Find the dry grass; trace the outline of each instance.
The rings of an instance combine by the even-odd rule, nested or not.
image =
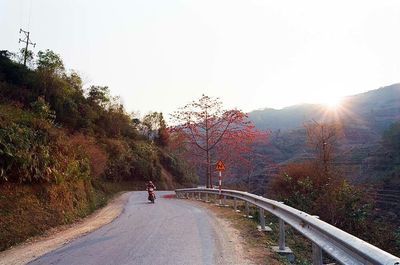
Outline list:
[[[81,134],[77,134],[71,135],[70,140],[69,138],[70,143],[74,146],[79,146],[77,147],[82,148],[87,155],[89,159],[90,163],[91,175],[94,179],[99,179],[102,174],[103,174],[105,169],[107,165],[108,159],[107,153],[101,148],[99,144],[96,143],[96,138],[92,137]]]
[[[7,183],[0,185],[0,251],[4,250],[14,245],[22,242],[31,237],[41,235],[51,228],[66,224],[70,224],[88,215],[97,209],[105,205],[109,199],[116,193],[120,191],[137,189],[138,183],[122,183],[94,182],[94,188],[90,182],[80,180],[73,183],[24,185],[23,184]],[[145,187],[142,181],[141,186]]]

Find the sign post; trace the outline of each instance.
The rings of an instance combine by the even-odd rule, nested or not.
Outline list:
[[[219,171],[219,205],[222,205],[222,171],[226,170],[225,169],[225,166],[222,160],[218,160],[216,164],[216,170]]]

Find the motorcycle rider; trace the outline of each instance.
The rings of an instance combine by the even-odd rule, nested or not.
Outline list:
[[[152,200],[150,198],[150,189],[153,189],[153,193],[156,188],[152,181],[150,181],[147,183],[147,187],[146,189],[148,192],[148,200]],[[154,194],[154,200],[155,198],[155,192]]]

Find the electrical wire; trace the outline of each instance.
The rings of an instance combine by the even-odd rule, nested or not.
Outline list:
[[[30,0],[29,10],[28,19],[28,24],[27,28],[29,32],[30,30],[31,15],[32,13],[32,0]]]

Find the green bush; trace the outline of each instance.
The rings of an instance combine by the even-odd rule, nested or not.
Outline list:
[[[160,158],[160,162],[164,168],[166,168],[170,173],[176,177],[176,181],[179,183],[183,184],[194,183],[198,183],[198,177],[195,173],[195,170],[192,168],[186,163],[181,159],[179,159],[175,156],[174,155],[163,150],[160,150],[159,153]]]
[[[86,178],[90,177],[90,170],[88,161],[84,154],[75,147],[69,144],[65,134],[59,129],[54,128],[50,122],[42,117],[42,112],[36,117],[27,113],[16,110],[16,107],[6,106],[1,106],[0,123],[0,181],[7,181],[23,183],[44,182],[52,182],[59,183],[69,179]],[[24,113],[16,118],[12,113]]]

